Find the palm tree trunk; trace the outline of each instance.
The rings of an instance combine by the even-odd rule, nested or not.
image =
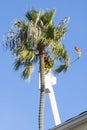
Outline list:
[[[45,77],[44,64],[44,54],[42,54],[39,56],[40,64],[40,84],[41,82],[40,87],[41,85],[40,94],[40,99],[39,112],[39,130],[44,130],[44,111],[45,97]]]

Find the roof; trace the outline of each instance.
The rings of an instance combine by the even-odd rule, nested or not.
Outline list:
[[[76,116],[72,118],[57,126],[51,129],[48,130],[69,130],[69,129],[79,125],[83,123],[87,122],[87,111],[85,111]]]

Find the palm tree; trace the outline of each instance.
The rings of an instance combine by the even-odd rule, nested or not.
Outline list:
[[[44,130],[44,111],[45,93],[45,73],[47,73],[50,69],[54,68],[55,71],[59,73],[63,71],[66,72],[67,69],[69,65],[69,56],[67,51],[61,41],[62,41],[62,37],[64,36],[67,31],[67,29],[66,25],[69,20],[69,18],[65,18],[55,26],[54,22],[53,24],[53,19],[55,14],[55,10],[48,11],[47,9],[44,13],[44,11],[38,11],[34,9],[27,11],[25,17],[26,15],[26,20],[24,21],[15,21],[13,25],[14,25],[12,30],[9,32],[5,41],[6,48],[9,48],[13,55],[16,55],[16,59],[15,64],[14,66],[15,70],[19,70],[22,66],[22,77],[25,79],[29,78],[32,73],[34,65],[39,59],[39,67],[41,84],[40,95],[39,117],[39,130]],[[56,64],[60,62],[61,63],[59,67],[59,64]]]

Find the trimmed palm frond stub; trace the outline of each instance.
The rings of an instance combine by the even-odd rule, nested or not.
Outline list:
[[[52,58],[49,56],[48,55],[44,56],[45,71],[47,72],[53,68],[54,66],[54,62]]]
[[[78,58],[80,58],[82,53],[80,48],[79,48],[75,46],[74,48],[78,55]]]
[[[73,64],[75,62],[81,57],[82,53],[80,48],[75,46],[74,49],[77,53],[77,58],[73,60],[70,64]]]

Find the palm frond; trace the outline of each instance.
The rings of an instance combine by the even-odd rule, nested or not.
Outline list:
[[[17,57],[20,58],[21,62],[27,61],[31,62],[36,61],[36,55],[34,51],[32,50],[27,49],[29,48],[24,48],[23,46],[21,47],[20,47],[16,49],[15,48],[14,55],[15,53]]]
[[[25,15],[26,17],[29,21],[33,21],[35,23],[36,22],[36,18],[37,18],[38,11],[37,11],[34,9],[27,11]]]
[[[27,29],[27,25],[25,21],[15,21],[14,24],[18,29],[22,29],[22,31],[25,31]]]
[[[55,40],[59,40],[57,41],[62,40],[63,37],[67,31],[67,27],[66,27],[69,22],[70,18],[71,17],[65,17],[64,19],[59,22],[56,28],[55,33]]]
[[[50,11],[47,11],[44,13],[43,14],[41,17],[41,19],[44,25],[46,26],[47,24],[47,26],[51,24],[52,24],[53,18],[55,14],[56,11],[54,10]]]
[[[67,28],[64,27],[58,30],[56,28],[55,35],[55,40],[57,41],[62,40],[63,37],[67,31]]]
[[[62,43],[60,42],[56,43],[55,43],[52,49],[52,51],[54,59],[58,59],[63,53],[64,47]]]
[[[59,43],[57,45],[56,43],[53,49],[53,56],[56,61],[61,63],[62,65],[59,66],[56,70],[56,72],[60,73],[60,72],[64,71],[65,73],[70,64],[70,61],[68,53],[65,49],[63,44]]]
[[[22,77],[23,79],[27,79],[30,78],[31,75],[33,71],[33,65],[30,63],[31,64],[26,67],[25,68],[23,72],[22,73]]]
[[[35,45],[39,36],[41,31],[41,30],[36,27],[35,23],[34,23],[31,21],[28,26],[27,33],[27,41],[28,41],[32,44]],[[35,43],[35,44],[34,44],[34,43]]]
[[[45,33],[46,33],[46,38],[49,39],[49,38],[54,40],[54,31],[55,27],[53,25],[49,25]]]
[[[20,59],[19,57],[18,60],[17,58],[14,64],[14,70],[16,71],[20,69],[23,65],[23,64]]]
[[[60,43],[55,44],[53,47],[52,51],[54,59],[58,60],[63,63],[68,63],[69,61],[69,57],[68,53],[65,49],[63,44],[59,42]]]
[[[70,21],[70,17],[66,17],[58,23],[57,29],[60,30],[61,28],[65,28],[69,22]]]
[[[61,65],[55,70],[57,73],[61,73],[62,71],[66,72],[68,67],[67,65]]]

